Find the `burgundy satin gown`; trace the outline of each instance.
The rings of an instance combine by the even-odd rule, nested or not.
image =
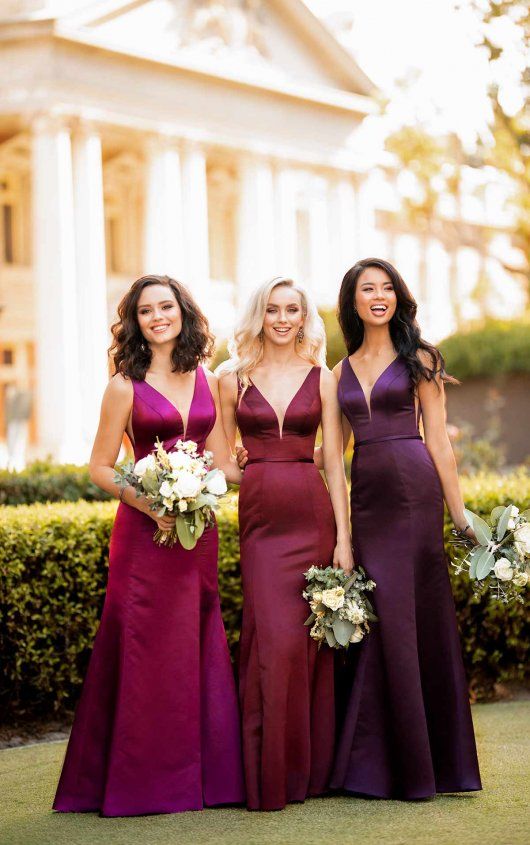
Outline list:
[[[217,579],[217,526],[208,527],[194,550],[160,547],[152,541],[156,525],[150,517],[125,504],[120,504],[111,536],[108,585],[104,607],[54,803],[54,810],[68,812],[99,811],[107,817],[196,810],[213,805],[244,802],[244,795],[237,696],[220,609]],[[150,453],[157,435],[169,450],[183,434],[183,421],[173,404],[145,381],[135,382],[132,415],[135,460]],[[198,366],[186,437],[195,440],[202,450],[215,421],[215,407],[203,368]]]
[[[249,457],[240,490],[239,505],[241,560],[244,602],[240,654],[240,696],[243,724],[243,747],[248,808],[271,811],[326,791],[332,766],[334,739],[333,651],[326,647],[319,651],[304,624],[309,608],[302,596],[305,580],[302,574],[313,564],[330,565],[335,543],[335,522],[329,494],[313,461],[314,439],[321,420],[320,367],[313,367],[287,408],[281,435],[275,411],[252,382],[242,394],[237,411],[237,422]]]
[[[443,540],[443,500],[439,476],[419,433],[412,382],[405,362],[399,355],[382,373],[372,389],[370,408],[348,358],[343,359],[338,401],[351,424],[355,438],[351,477],[351,505],[354,557],[377,583],[374,602],[379,619],[359,648],[359,659],[339,743],[332,783],[334,787],[379,798],[423,799],[442,793],[479,790],[481,786],[465,675]]]

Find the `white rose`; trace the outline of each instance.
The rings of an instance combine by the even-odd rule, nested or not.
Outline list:
[[[363,629],[359,626],[357,626],[355,630],[350,637],[349,643],[357,643],[361,641],[363,639],[364,635]]]
[[[173,490],[171,485],[166,479],[161,485],[159,490],[159,494],[163,497],[168,499],[173,495]]]
[[[174,490],[179,498],[195,498],[200,491],[201,487],[200,481],[191,473],[184,470],[178,474],[179,475],[173,487]]]
[[[510,511],[510,519],[508,520],[507,527],[510,530],[515,528],[515,518],[519,513],[519,508],[514,505],[512,505]]]
[[[527,585],[529,578],[528,574],[525,572],[518,572],[513,578],[513,584],[520,587],[523,587]]]
[[[182,499],[178,502],[178,510],[181,512],[183,512],[187,510],[187,504],[186,500]]]
[[[526,556],[530,555],[530,523],[525,523],[515,530],[514,537],[514,542],[518,552],[522,556]]]
[[[217,495],[224,495],[227,491],[227,486],[226,479],[224,475],[221,471],[218,471],[210,477],[207,481],[206,486],[207,491],[212,494]]]
[[[139,460],[135,465],[134,469],[134,473],[137,477],[141,479],[145,474],[149,470],[154,470],[156,467],[155,455],[150,454],[145,457]]]
[[[338,587],[322,591],[322,603],[333,611],[336,611],[344,605],[345,590],[341,587]]]
[[[174,503],[172,499],[164,498],[163,500],[163,504],[168,510],[172,510]]]
[[[168,456],[169,462],[172,468],[177,470],[182,469],[188,469],[193,460],[192,457],[188,454],[184,452],[180,451],[169,452]]]
[[[504,581],[508,581],[512,579],[513,575],[513,570],[510,561],[506,558],[501,558],[496,561],[494,568],[494,573],[498,579]]]
[[[312,596],[313,600],[317,603],[323,602],[322,601],[322,592],[320,591],[315,591]]]

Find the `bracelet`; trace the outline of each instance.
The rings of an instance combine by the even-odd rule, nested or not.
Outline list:
[[[125,491],[128,488],[124,486],[124,487],[121,488],[119,495],[119,501],[123,503],[123,498]]]

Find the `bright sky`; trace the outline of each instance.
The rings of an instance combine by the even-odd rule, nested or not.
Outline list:
[[[477,25],[468,0],[460,0],[461,9],[457,11],[455,0],[306,0],[308,6],[333,28],[342,22],[346,27],[343,40],[365,71],[393,102],[389,120],[396,125],[417,120],[425,122],[432,131],[456,131],[466,145],[472,146],[477,134],[486,139],[489,108],[486,91],[491,74],[485,52],[477,47]],[[512,53],[496,71],[504,82],[507,94],[517,107],[517,75],[523,56]],[[511,22],[506,19],[498,23],[504,43],[515,36]],[[414,75],[413,94],[404,94],[395,83]],[[352,21],[351,29],[347,27],[348,18]]]

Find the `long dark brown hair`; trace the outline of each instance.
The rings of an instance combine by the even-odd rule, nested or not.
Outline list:
[[[183,373],[192,371],[201,363],[212,355],[214,342],[214,338],[209,329],[208,321],[185,286],[168,276],[146,275],[136,280],[122,299],[118,307],[118,319],[111,327],[113,341],[109,351],[114,367],[114,371],[135,380],[143,380],[151,362],[152,354],[149,345],[144,339],[137,318],[138,302],[144,288],[155,285],[163,285],[170,289],[181,311],[182,319],[182,329],[175,342],[171,357],[173,370]]]
[[[417,311],[417,303],[397,269],[386,260],[377,258],[367,258],[359,261],[345,274],[340,289],[338,307],[338,318],[349,356],[353,354],[362,344],[364,337],[364,325],[354,306],[357,285],[362,272],[369,267],[379,268],[385,272],[393,286],[397,301],[396,310],[390,321],[389,330],[393,345],[397,353],[405,360],[415,388],[423,378],[430,382],[438,376],[444,381],[458,383],[455,379],[446,372],[444,359],[438,349],[423,339],[416,317]],[[417,354],[422,349],[430,358],[430,366],[426,365]]]

